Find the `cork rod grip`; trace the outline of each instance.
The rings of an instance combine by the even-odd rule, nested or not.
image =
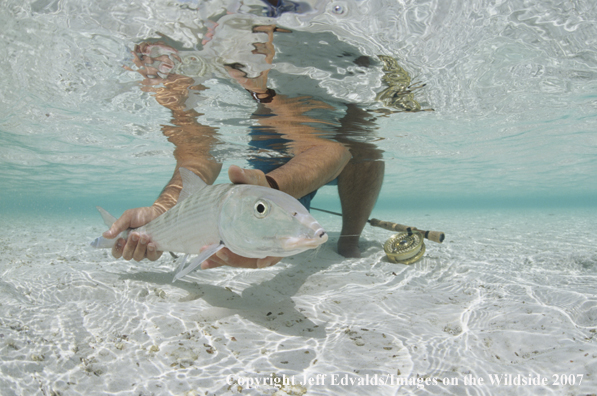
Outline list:
[[[420,230],[416,228],[403,225],[380,220],[374,218],[368,221],[372,226],[379,227],[391,231],[403,232],[412,233],[413,231],[417,231],[421,233],[427,239],[438,243],[442,243],[445,238],[445,234],[442,232],[434,231],[430,231]]]

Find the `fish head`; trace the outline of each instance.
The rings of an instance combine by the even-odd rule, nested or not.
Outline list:
[[[220,214],[219,229],[222,240],[231,251],[242,256],[252,258],[263,258],[268,256],[283,257],[294,255],[319,246],[327,241],[328,235],[321,226],[298,200],[287,194],[277,190],[260,186],[246,185],[240,185],[234,187],[227,195],[223,202]]]

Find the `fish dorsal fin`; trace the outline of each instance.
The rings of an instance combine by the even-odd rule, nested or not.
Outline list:
[[[183,201],[190,196],[201,190],[207,186],[207,185],[201,178],[191,171],[185,168],[181,167],[179,170],[183,183],[183,187],[181,191],[178,199],[178,203]]]
[[[117,219],[102,208],[98,206],[96,206],[96,207],[103,219],[105,224],[109,227],[113,226],[112,225]]]

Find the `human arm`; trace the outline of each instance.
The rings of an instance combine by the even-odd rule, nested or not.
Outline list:
[[[323,137],[323,129],[316,126],[326,123],[307,114],[312,110],[335,110],[330,105],[310,97],[290,97],[286,95],[280,95],[267,87],[269,69],[264,70],[257,76],[249,77],[243,69],[244,65],[236,63],[225,65],[227,72],[260,103],[267,117],[256,117],[263,130],[273,130],[288,142],[288,151],[293,157],[284,165],[268,173],[268,177],[273,180],[277,188],[298,199],[308,194],[336,178],[351,158],[350,152],[344,144]],[[275,49],[273,44],[274,32],[278,31],[289,32],[274,25],[253,26],[253,33],[267,34],[267,40],[263,42],[255,42],[252,53],[263,55],[263,63],[272,64],[275,54]]]
[[[136,71],[144,77],[142,81],[142,90],[153,93],[158,103],[172,111],[171,124],[162,126],[162,132],[175,147],[174,154],[176,165],[171,179],[151,206],[129,209],[102,235],[110,240],[125,230],[142,226],[159,216],[174,206],[182,189],[182,181],[178,168],[184,167],[194,172],[208,184],[213,184],[221,169],[221,165],[210,155],[210,150],[218,141],[216,129],[199,123],[196,118],[201,114],[192,109],[187,110],[185,102],[190,92],[204,90],[202,85],[194,85],[194,79],[170,72],[174,65],[174,60],[181,61],[174,49],[159,43],[144,43],[135,47],[133,62],[138,67]],[[156,261],[162,254],[148,238],[136,232],[131,232],[126,240],[120,238],[111,250],[114,258],[134,259],[138,262],[144,258]],[[157,47],[163,55],[151,57],[151,51]],[[133,69],[125,67],[128,71]]]

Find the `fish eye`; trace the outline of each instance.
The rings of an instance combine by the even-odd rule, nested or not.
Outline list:
[[[332,10],[336,14],[343,14],[344,12],[344,10],[342,6],[340,5],[335,5]]]
[[[332,4],[330,7],[331,12],[337,15],[342,15],[346,13],[348,8],[345,2],[344,1],[340,1]]]
[[[262,200],[258,200],[254,205],[254,215],[258,218],[264,218],[269,214],[270,208],[270,204],[267,202]]]

